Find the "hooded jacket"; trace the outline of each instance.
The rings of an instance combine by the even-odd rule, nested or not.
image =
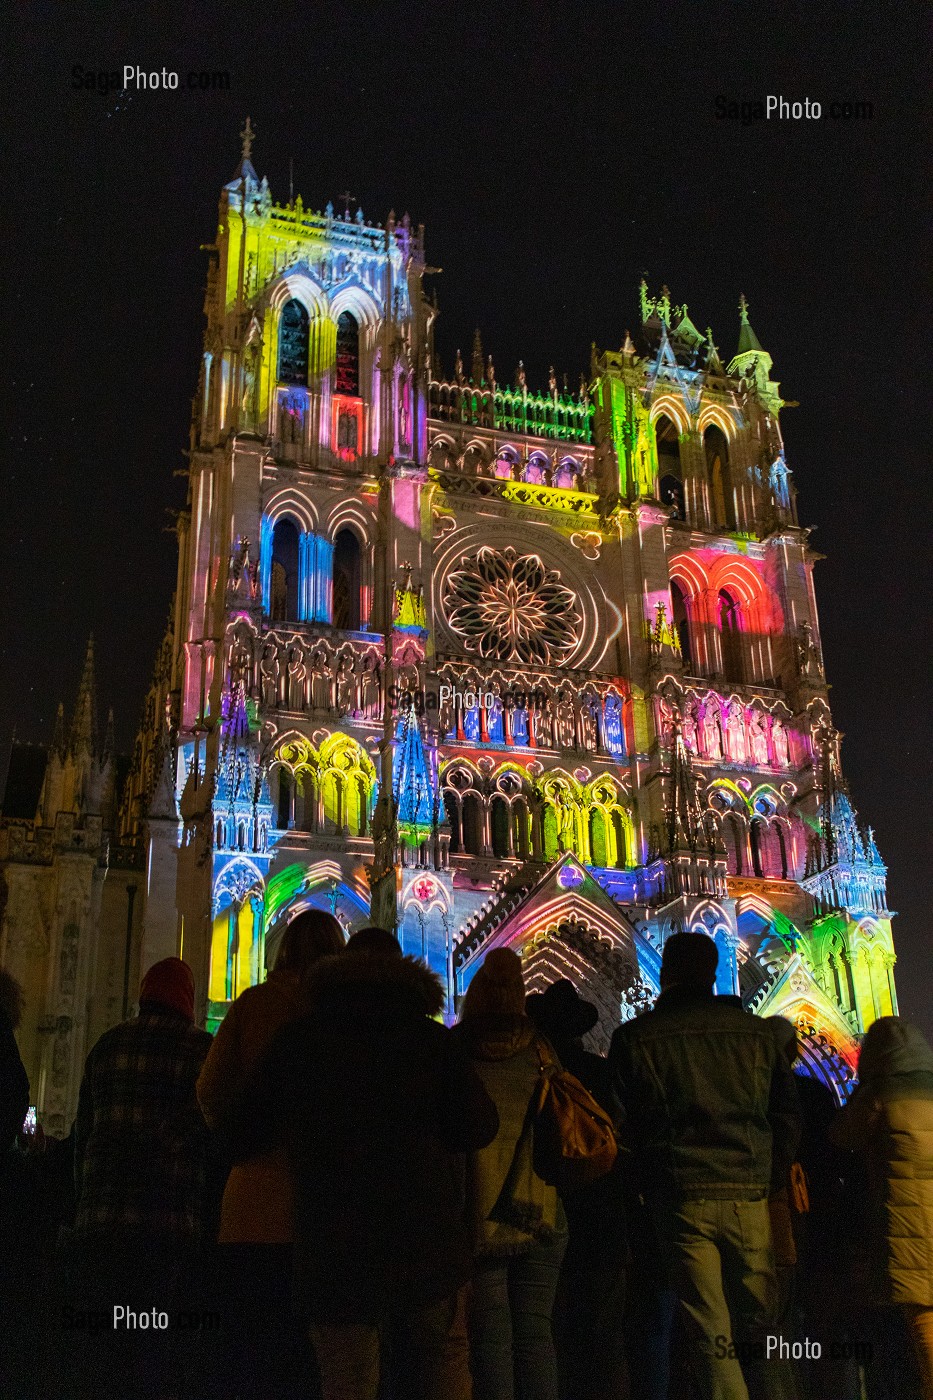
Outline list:
[[[454,1032],[466,1047],[499,1115],[499,1130],[493,1141],[470,1154],[467,1176],[469,1217],[475,1250],[479,1256],[500,1257],[527,1251],[537,1241],[546,1241],[566,1228],[555,1187],[545,1182],[534,1169],[534,1117],[541,1081],[540,1037],[528,1017],[489,1013],[465,1017]]]
[[[791,1160],[800,1136],[799,1107],[792,1068],[780,1049],[769,1024],[701,988],[679,985],[663,990],[653,1010],[623,1024],[613,1035],[608,1059],[613,1087],[625,1114],[625,1137],[634,1151],[642,1185],[680,1198],[757,1199],[766,1195],[772,1178],[772,1137],[783,1142]]]
[[[286,1143],[295,1192],[295,1288],[298,1307],[315,1322],[378,1323],[390,1313],[438,1300],[454,1293],[469,1276],[472,1255],[464,1217],[463,1154],[492,1140],[499,1125],[494,1107],[451,1032],[432,1018],[443,1007],[444,995],[439,979],[414,958],[368,956],[351,952],[324,959],[312,969],[307,982],[309,1013],[278,1032],[262,1069],[260,1111]]]
[[[846,1107],[838,1114],[829,1133],[832,1143],[865,1154],[868,1166],[870,1277],[874,1301],[883,1304],[910,1304],[933,1307],[933,1053],[918,1028],[895,1017],[883,1017],[872,1025],[863,1046],[859,1064],[859,1084]]]

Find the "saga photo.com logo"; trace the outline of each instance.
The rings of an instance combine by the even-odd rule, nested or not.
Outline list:
[[[229,91],[231,85],[229,72],[222,70],[190,70],[183,74],[164,66],[160,69],[145,69],[137,64],[125,64],[120,68],[109,70],[74,64],[71,71],[71,89],[98,93],[105,97],[112,93],[126,93],[146,91]]]
[[[720,93],[715,100],[714,111],[717,119],[735,121],[746,126],[758,121],[818,121],[827,116],[834,121],[858,121],[871,120],[874,115],[874,105],[871,101],[859,99],[833,99],[827,102],[819,101],[806,97],[799,99],[786,98],[782,95],[770,95],[756,99],[736,99]]]

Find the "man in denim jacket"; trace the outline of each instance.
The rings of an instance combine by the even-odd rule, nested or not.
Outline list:
[[[767,1200],[772,1179],[772,1139],[791,1152],[800,1132],[794,1076],[769,1026],[713,992],[718,953],[714,941],[705,934],[681,933],[670,936],[664,946],[660,995],[652,1011],[622,1025],[613,1036],[609,1058],[613,1086],[623,1112],[625,1138],[632,1152],[636,1183],[666,1265],[668,1283],[678,1301],[692,1371],[703,1400],[749,1400],[743,1371],[756,1377],[755,1393],[786,1400],[796,1394],[790,1368],[767,1338],[776,1300],[776,1283]]]

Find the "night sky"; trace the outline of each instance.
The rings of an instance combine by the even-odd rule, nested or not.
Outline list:
[[[48,741],[59,698],[72,709],[88,632],[96,634],[100,708],[114,705],[118,746],[129,750],[176,579],[172,513],[185,503],[184,457],[201,345],[204,277],[221,185],[234,174],[245,115],[258,133],[252,159],[278,202],[287,201],[290,157],[296,191],[314,209],[349,191],[373,222],[394,210],[424,224],[441,310],[437,336],[445,368],[479,325],[500,378],[510,380],[521,356],[532,386],[545,385],[550,362],[576,386],[592,343],[616,349],[636,322],[641,273],[656,293],[665,282],[701,329],[711,324],[724,361],[735,352],[740,292],[786,398],[801,402],[781,416],[803,524],[813,525],[825,657],[850,791],[889,865],[902,1006],[931,1030],[929,651],[930,489],[920,383],[930,352],[920,173],[929,150],[920,56],[929,49],[914,6],[717,4],[357,5],[93,6],[93,16],[65,17],[59,4],[19,4],[4,58],[7,223],[5,372],[10,406],[4,430],[1,769],[11,740]],[[127,63],[181,72],[179,92],[75,91],[73,67],[109,75]],[[768,94],[823,102],[821,121],[717,119],[716,101],[762,103]],[[188,70],[228,70],[230,91],[185,92]],[[871,102],[872,119],[830,120],[830,101]]]

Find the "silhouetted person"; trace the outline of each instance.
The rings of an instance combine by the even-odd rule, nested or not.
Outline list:
[[[757,1395],[782,1397],[795,1395],[789,1364],[774,1358],[758,1362],[778,1299],[767,1201],[772,1174],[772,1135],[793,1146],[799,1134],[797,1099],[790,1065],[778,1050],[774,1034],[764,1022],[731,1005],[719,1003],[713,992],[718,955],[714,941],[704,933],[671,934],[664,946],[660,994],[653,1010],[622,1025],[613,1037],[609,1058],[614,1086],[625,1116],[626,1139],[636,1156],[641,1188],[654,1224],[683,1323],[692,1375],[703,1400],[749,1400],[739,1355],[749,1357],[747,1368],[758,1382]]]
[[[468,1207],[477,1257],[471,1294],[470,1345],[475,1400],[558,1400],[558,1380],[551,1320],[561,1265],[567,1242],[566,1218],[556,1190],[535,1172],[532,1104],[538,1100],[541,1072],[537,1030],[525,1013],[525,993],[520,958],[506,948],[489,952],[467,988],[455,1033],[467,1047],[499,1115],[499,1130],[494,1140],[468,1157],[467,1185]]]
[[[274,1135],[283,1130],[295,1186],[295,1297],[309,1323],[325,1400],[374,1400],[387,1357],[380,1355],[380,1335],[393,1341],[398,1374],[393,1399],[468,1400],[470,1390],[463,1293],[471,1268],[470,1242],[464,1219],[463,1153],[489,1143],[498,1128],[494,1106],[452,1033],[436,1020],[446,1000],[440,980],[424,964],[403,955],[395,937],[379,928],[355,933],[344,952],[317,962],[308,975],[309,1014],[278,1032],[267,1059],[254,1115],[267,1121]]]
[[[886,1016],[874,1021],[864,1036],[859,1057],[859,1085],[831,1128],[831,1139],[840,1147],[856,1151],[866,1159],[868,1198],[868,1278],[873,1301],[881,1307],[900,1309],[905,1316],[921,1376],[923,1400],[933,1400],[933,1054],[920,1029],[898,1017]]]
[[[29,1105],[29,1083],[14,1034],[20,1023],[23,1004],[23,992],[18,982],[5,969],[0,969],[0,1162],[14,1145],[23,1125]]]
[[[230,1387],[241,1396],[307,1394],[300,1339],[294,1336],[289,1307],[294,1230],[291,1179],[283,1139],[232,1164],[223,1194],[218,1241],[218,1279],[225,1343],[215,1379],[225,1395]],[[197,1083],[198,1098],[207,1123],[223,1137],[236,1122],[240,1101],[251,1089],[256,1070],[279,1029],[308,1012],[306,976],[318,959],[342,952],[346,940],[337,918],[323,910],[311,909],[298,914],[285,928],[275,964],[266,981],[244,991],[232,1004],[218,1030]]]
[[[23,1004],[23,992],[18,982],[5,969],[0,969],[0,1376],[7,1375],[9,1385],[22,1374],[35,1333],[35,1291],[32,1277],[27,1288],[23,1276],[23,1262],[29,1263],[33,1231],[31,1182],[24,1154],[18,1150],[17,1142],[29,1105],[29,1083],[14,1033],[20,1022]]]
[[[111,1321],[116,1304],[135,1312],[157,1310],[170,1313],[195,1306],[192,1292],[197,1253],[204,1241],[209,1214],[207,1198],[208,1132],[197,1103],[195,1085],[211,1043],[210,1035],[194,1025],[194,979],[189,965],[174,957],[157,962],[142,978],[138,1016],[104,1033],[87,1056],[74,1130],[76,1194],[74,1241],[76,1271],[68,1306],[77,1311],[97,1310]],[[154,1396],[168,1379],[164,1369],[174,1360],[174,1337],[163,1332],[113,1328],[112,1323],[100,1331],[96,1359],[100,1370],[88,1379],[88,1393]]]
[[[629,1394],[624,1338],[627,1247],[626,1208],[622,1160],[618,1157],[613,1171],[591,1183],[562,1197],[569,1228],[568,1244],[561,1270],[554,1321],[562,1395],[571,1400],[621,1400]],[[526,1012],[540,1033],[546,1037],[564,1068],[577,1077],[607,1112],[614,1113],[606,1058],[585,1048],[581,1039],[596,1026],[599,1016],[597,1007],[581,998],[570,980],[563,979],[526,998]]]

